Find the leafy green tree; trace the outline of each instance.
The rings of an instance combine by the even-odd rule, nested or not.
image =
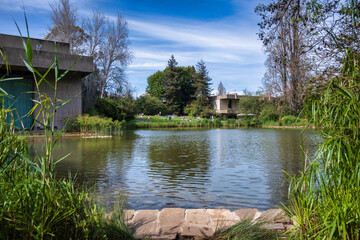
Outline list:
[[[167,107],[161,100],[156,97],[147,95],[146,95],[138,98],[135,102],[135,108],[137,113],[143,113],[147,115],[155,115],[160,113],[161,111],[161,114],[166,114],[169,112]]]
[[[194,83],[194,77],[196,72],[194,67],[193,66],[190,66],[186,67],[178,67],[180,80],[181,82],[181,100],[180,104],[181,110],[182,113],[186,105],[192,102],[194,98],[195,89],[193,85]]]
[[[181,66],[177,66],[177,63],[173,55],[172,55],[168,62],[168,65],[164,71],[159,71],[148,77],[148,85],[146,91],[152,96],[166,100],[166,104],[170,112],[177,114],[183,114],[186,106],[194,102],[193,106],[200,105],[195,108],[201,109],[205,106],[209,106],[208,98],[210,91],[211,79],[208,74],[204,61],[201,60],[196,67],[192,66],[185,67]]]
[[[246,114],[252,114],[259,115],[262,109],[261,102],[259,99],[259,97],[253,96],[243,96],[245,97],[240,97],[238,105],[239,105],[239,113]]]
[[[117,98],[111,98],[107,97],[102,99],[98,99],[95,106],[97,111],[102,115],[113,119],[114,120],[118,120],[120,121],[125,120],[129,120],[134,119],[135,115],[135,103],[131,99],[119,97]]]
[[[157,72],[151,75],[147,78],[147,82],[148,84],[146,90],[146,92],[152,96],[162,99],[164,96],[165,91],[164,72],[162,71],[157,71]]]

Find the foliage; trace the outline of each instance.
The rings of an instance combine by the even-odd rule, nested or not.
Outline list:
[[[275,0],[265,4],[260,4],[255,8],[255,12],[261,17],[261,22],[258,24],[260,28],[259,37],[263,42],[267,56],[266,65],[267,71],[264,77],[264,85],[269,95],[274,95],[283,98],[293,113],[297,113],[301,110],[304,96],[304,84],[309,78],[312,64],[309,64],[307,53],[309,46],[307,45],[309,36],[308,26],[311,26],[307,17],[306,4],[307,0],[286,1],[284,0]]]
[[[146,115],[168,114],[169,112],[168,108],[167,107],[161,100],[156,97],[145,95],[146,96],[142,96],[137,99],[136,98],[135,105],[136,113],[142,113]]]
[[[196,70],[194,66],[183,67],[178,65],[173,55],[172,55],[168,62],[168,66],[162,71],[157,72],[148,77],[147,93],[160,99],[161,100],[165,99],[167,107],[171,113],[179,115],[184,115],[185,108],[189,108],[191,103],[192,107],[199,105],[199,108],[209,106],[209,100],[211,79],[208,74],[204,61],[197,62]],[[193,111],[188,109],[187,112],[188,113]],[[194,111],[197,113],[202,111]]]
[[[264,228],[264,223],[262,222],[253,222],[250,220],[244,220],[231,227],[225,229],[221,229],[215,232],[215,234],[211,237],[205,239],[212,240],[222,239],[225,240],[270,240],[277,239],[279,235],[275,232]]]
[[[82,27],[78,26],[80,20],[77,16],[77,8],[68,0],[61,0],[49,4],[52,10],[50,14],[52,24],[49,28],[49,32],[45,39],[55,40],[70,43],[70,48],[71,52],[81,54],[86,54],[93,57],[94,65],[94,73],[84,79],[82,83],[82,87],[84,106],[85,111],[95,104],[96,97],[104,98],[107,94],[116,95],[128,95],[131,88],[124,76],[124,70],[132,58],[132,54],[128,48],[129,43],[127,21],[118,13],[114,21],[104,16],[104,14],[98,11],[93,11],[92,16],[81,19]]]
[[[213,109],[208,105],[205,105],[204,107],[203,101],[202,103],[200,99],[196,99],[198,100],[195,100],[190,104],[187,105],[184,110],[184,113],[188,115],[193,116],[209,117],[213,115],[215,115],[215,110]]]
[[[263,122],[270,121],[277,121],[279,117],[282,113],[282,108],[278,106],[280,105],[280,104],[278,100],[270,100],[270,101],[260,96],[244,96],[239,99],[239,111],[240,113],[246,115],[243,117],[259,119],[258,120]]]
[[[202,60],[197,63],[196,67],[196,71],[193,84],[192,85],[195,91],[194,96],[199,104],[202,106],[209,106],[209,98],[211,91],[210,84],[211,86],[211,79],[208,74],[209,74],[204,61]]]
[[[259,4],[254,11],[261,17],[260,25],[259,37],[263,42],[267,59],[265,63],[267,70],[263,80],[263,84],[267,95],[282,97],[291,111],[291,114],[299,113],[302,108],[306,93],[305,89],[321,82],[328,81],[330,75],[340,74],[342,62],[345,57],[345,53],[344,49],[350,48],[359,53],[360,47],[360,2],[357,0],[341,1],[319,0],[298,0],[294,1],[274,0],[266,4]]]
[[[279,112],[276,108],[275,104],[268,104],[264,103],[263,106],[259,116],[262,121],[277,121],[279,118]]]
[[[121,98],[123,97],[115,98],[111,98],[107,97],[102,99],[99,98],[96,103],[95,107],[100,115],[102,115],[106,117],[111,118],[114,120],[123,121],[123,120],[127,121],[133,119],[134,119],[135,113],[135,102],[127,98]]]
[[[236,127],[253,126],[257,126],[261,123],[251,120],[237,120],[233,119],[223,120],[220,118],[216,118],[212,120],[208,118],[196,118],[191,116],[185,117],[172,117],[171,121],[167,117],[155,116],[151,116],[149,119],[148,116],[143,116],[141,117],[137,117],[135,121],[129,121],[122,124],[122,127],[127,128],[167,128],[190,127]]]
[[[161,101],[164,96],[165,91],[164,72],[162,71],[157,71],[157,72],[151,75],[147,78],[147,83],[146,92],[152,96],[159,98]]]
[[[259,115],[262,109],[261,102],[261,101],[258,96],[242,96],[244,97],[240,97],[238,105],[239,105],[239,113],[246,114],[252,114]]]
[[[310,120],[315,126],[322,140],[319,145],[319,149],[315,160],[309,164],[300,177],[293,177],[290,189],[291,202],[287,208],[298,225],[294,237],[298,239],[360,239],[360,163],[359,159],[360,139],[359,131],[360,121],[359,117],[360,111],[360,83],[359,64],[360,60],[359,53],[348,48],[341,76],[331,78],[326,85],[319,85],[314,88],[313,95],[307,102],[307,112]]]
[[[72,131],[91,132],[109,134],[116,134],[121,132],[121,128],[124,121],[120,121],[116,120],[114,121],[110,118],[104,117],[104,118],[97,116],[89,116],[88,114],[84,114],[82,115],[78,115],[71,118],[68,124],[69,124],[68,131]]]
[[[192,67],[177,67],[177,63],[173,55],[172,55],[168,62],[168,66],[164,71],[164,79],[165,89],[164,96],[166,100],[166,104],[171,112],[179,115],[183,114],[184,107],[192,100],[191,98],[194,92],[192,85],[193,79],[193,74],[195,73],[195,69]]]
[[[66,42],[70,44],[70,50],[74,53],[81,53],[80,47],[85,43],[88,37],[83,28],[82,28],[77,25],[78,19],[77,14],[78,16],[77,10],[70,2],[69,0],[60,0],[60,1],[49,3],[52,11],[50,16],[52,23],[52,27],[49,28],[49,32],[44,39],[47,39],[62,42]]]

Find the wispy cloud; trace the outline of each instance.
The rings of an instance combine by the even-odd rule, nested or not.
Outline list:
[[[136,20],[128,20],[130,31],[135,31],[143,35],[159,39],[170,41],[175,43],[179,43],[184,46],[189,46],[201,48],[213,48],[239,50],[245,51],[258,50],[260,45],[255,41],[257,36],[249,36],[249,30],[245,32],[236,31],[236,26],[234,26],[230,29],[224,30],[220,29],[215,25],[214,27],[210,25],[198,22],[181,24],[173,23],[165,23],[147,22]]]

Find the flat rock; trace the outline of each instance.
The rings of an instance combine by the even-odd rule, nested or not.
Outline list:
[[[213,228],[205,226],[191,226],[183,225],[180,230],[181,237],[182,236],[188,236],[205,237],[209,237],[213,235],[215,231]]]
[[[139,210],[134,213],[134,216],[131,222],[131,228],[134,229],[134,236],[138,238],[155,236],[159,236],[159,230],[155,227],[157,227],[157,223],[156,221],[158,217],[159,211],[157,210]]]
[[[125,222],[130,223],[128,222],[132,222],[131,221],[134,216],[135,210],[124,210],[124,218]]]
[[[210,222],[210,217],[206,209],[187,209],[185,212],[185,219],[184,224],[189,225],[208,225]]]
[[[213,228],[214,226],[216,230],[232,226],[239,222],[240,219],[236,213],[231,211],[227,209],[207,209],[207,212],[210,218],[210,224]]]
[[[265,224],[264,227],[265,228],[269,230],[282,231],[286,230],[285,229],[284,225],[280,223],[274,223],[270,224]]]
[[[275,222],[275,219],[280,220],[286,218],[287,216],[283,210],[279,209],[270,209],[266,211],[261,213],[260,219],[269,222]],[[288,221],[290,221],[289,219]]]
[[[258,210],[259,209],[254,208],[250,208],[248,209],[239,209],[235,211],[235,214],[239,217],[239,221],[242,221],[247,219],[251,220],[255,218],[255,216],[259,213]]]
[[[160,211],[158,219],[159,219],[158,224],[159,229],[159,233],[162,235],[168,235],[175,234],[175,238],[178,232],[180,232],[180,228],[184,221],[185,213],[185,209],[179,208],[164,208],[164,209]]]

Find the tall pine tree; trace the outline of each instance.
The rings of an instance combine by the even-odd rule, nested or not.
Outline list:
[[[195,93],[193,97],[195,97],[198,102],[201,106],[206,106],[209,104],[209,100],[210,93],[212,89],[210,88],[211,82],[212,79],[209,77],[207,68],[206,67],[205,63],[202,59],[197,63],[196,68],[196,72],[195,74],[193,86],[195,90]]]
[[[172,57],[168,60],[168,64],[167,67],[164,72],[165,91],[164,96],[166,100],[166,103],[172,113],[176,114],[180,114],[182,112],[180,104],[182,99],[181,92],[181,81],[178,70],[177,65],[178,64],[175,59],[173,55],[170,56]]]

